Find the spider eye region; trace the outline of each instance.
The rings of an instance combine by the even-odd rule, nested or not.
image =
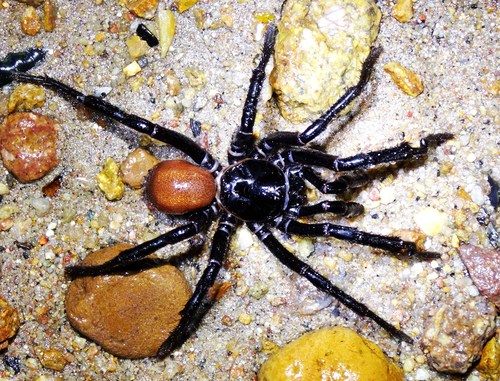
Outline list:
[[[178,215],[188,213],[209,205],[214,200],[216,192],[215,180],[211,173],[195,165],[183,160],[168,160],[159,163],[151,169],[146,180],[145,189],[145,195],[147,200],[157,209],[168,214]]]
[[[278,216],[287,208],[289,185],[287,177],[281,169],[268,161],[255,159],[246,159],[226,168],[221,174],[218,179],[219,184],[218,189],[217,200],[220,206],[233,215],[243,221],[255,222],[266,221]]]

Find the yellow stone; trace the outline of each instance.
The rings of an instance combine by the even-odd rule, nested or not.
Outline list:
[[[410,21],[413,16],[413,0],[398,0],[394,6],[392,10],[392,16],[397,20],[402,23],[406,23]]]
[[[298,381],[321,380],[370,380],[403,381],[403,371],[385,356],[378,346],[349,329],[340,327],[322,329],[305,335],[285,346],[269,358],[263,365],[259,371],[258,376],[258,381],[287,381],[291,380]]]
[[[477,364],[477,369],[486,380],[496,381],[500,379],[500,344],[497,338],[493,337],[484,347],[482,351],[481,359],[478,365]]]
[[[168,9],[160,8],[158,11],[157,22],[159,39],[160,53],[161,58],[165,57],[169,49],[174,37],[176,29],[175,21],[175,17],[172,11]]]
[[[347,89],[358,82],[363,64],[378,33],[381,13],[373,0],[290,0],[285,3],[282,19],[278,25],[278,34],[275,49],[275,65],[270,76],[270,82],[278,99],[278,105],[283,116],[295,123],[315,120],[340,98]]]
[[[128,10],[140,17],[144,18],[149,19],[153,18],[158,5],[159,0],[126,0],[125,5]]]
[[[45,94],[44,89],[40,86],[32,84],[26,83],[28,84],[22,84],[16,87],[9,98],[8,109],[10,113],[21,110],[30,111],[35,108],[42,107],[45,102]]]
[[[134,35],[126,39],[126,43],[130,57],[134,60],[135,60],[143,56],[147,53],[149,47],[148,47],[147,43],[138,36]]]
[[[119,168],[116,162],[112,158],[108,158],[103,169],[97,176],[99,187],[104,193],[107,199],[111,201],[114,200],[118,200],[123,197],[125,188],[124,184],[119,175]]]
[[[123,70],[124,75],[127,77],[131,77],[137,74],[138,73],[142,70],[140,66],[137,61],[133,61],[133,62],[126,66]]]
[[[178,9],[179,13],[182,13],[195,5],[199,1],[197,0],[179,0],[178,5]]]
[[[402,91],[411,96],[415,97],[421,94],[424,90],[424,86],[418,75],[411,70],[398,63],[394,62],[390,62],[384,65],[384,70],[390,75],[392,79],[395,83]]]

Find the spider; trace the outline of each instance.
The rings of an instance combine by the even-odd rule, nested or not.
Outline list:
[[[190,238],[206,230],[212,223],[217,222],[217,227],[213,236],[208,263],[181,315],[179,323],[158,350],[157,357],[163,358],[182,345],[194,332],[214,302],[209,293],[226,258],[230,238],[238,226],[244,224],[273,255],[285,266],[304,277],[318,289],[329,294],[361,316],[370,318],[398,340],[412,343],[412,338],[392,325],[339,288],[283,246],[271,230],[277,230],[287,234],[308,237],[330,237],[387,251],[398,256],[425,260],[439,258],[439,254],[418,250],[416,244],[397,237],[378,235],[330,222],[314,223],[298,222],[299,217],[329,214],[352,218],[365,212],[361,204],[336,200],[309,204],[306,197],[306,180],[324,194],[339,194],[366,185],[370,179],[365,169],[379,164],[418,159],[426,155],[430,147],[436,147],[452,137],[449,133],[434,134],[421,139],[418,148],[405,143],[394,147],[342,158],[305,147],[324,132],[330,122],[358,96],[368,81],[380,49],[373,49],[364,64],[359,81],[356,85],[348,88],[344,95],[321,116],[302,132],[275,132],[255,143],[253,132],[259,98],[265,77],[265,68],[273,52],[277,29],[271,24],[266,32],[259,62],[252,74],[240,124],[232,139],[227,159],[229,165],[224,167],[208,152],[188,137],[139,117],[125,112],[99,97],[85,95],[52,78],[32,75],[16,70],[0,71],[0,78],[4,83],[15,81],[35,83],[53,90],[60,95],[78,102],[134,130],[164,142],[183,152],[192,162],[163,162],[158,165],[167,167],[164,173],[157,166],[151,170],[146,186],[146,194],[153,194],[149,188],[166,186],[160,183],[165,180],[170,193],[148,200],[160,210],[168,214],[182,214],[190,221],[153,239],[121,252],[118,256],[100,265],[92,266],[75,265],[66,267],[65,272],[72,277],[93,276],[123,271],[161,248]],[[187,186],[193,189],[203,188],[201,197],[188,201],[172,185],[187,172],[196,174],[195,180]],[[332,182],[322,179],[315,167],[326,169],[340,174]]]

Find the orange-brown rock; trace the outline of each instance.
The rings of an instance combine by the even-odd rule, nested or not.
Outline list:
[[[5,167],[21,182],[30,182],[41,178],[53,169],[59,162],[56,148],[58,136],[57,131],[57,125],[54,120],[46,116],[30,112],[19,112],[8,115],[0,127],[0,153]]]
[[[18,314],[16,310],[11,306],[0,296],[0,351],[7,347],[9,339],[13,337],[16,333],[19,327],[20,323]]]
[[[138,148],[129,154],[125,160],[120,164],[120,171],[123,182],[134,188],[140,188],[143,184],[144,180],[148,174],[149,170],[159,163],[158,159],[150,153],[144,149]]]
[[[111,275],[77,278],[69,286],[65,301],[68,318],[75,329],[101,346],[107,351],[119,357],[130,358],[140,358],[154,356],[162,343],[179,322],[181,312],[191,294],[190,288],[182,273],[176,267],[165,265],[129,275]],[[126,244],[119,244],[89,254],[82,263],[86,265],[101,264],[131,246]]]
[[[168,160],[160,163],[151,170],[145,186],[145,193],[148,200],[154,207],[163,212],[170,214],[182,214],[196,210],[209,205],[215,199],[216,189],[214,177],[207,171],[195,165],[183,160]]]

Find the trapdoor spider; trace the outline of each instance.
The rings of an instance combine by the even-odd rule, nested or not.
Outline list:
[[[372,68],[379,53],[379,49],[373,49],[363,67],[359,83],[351,88],[317,120],[302,132],[276,132],[255,143],[253,133],[259,97],[265,77],[265,68],[274,49],[276,26],[269,26],[258,66],[253,71],[242,115],[240,126],[234,135],[228,155],[228,166],[224,167],[208,152],[188,137],[139,117],[125,112],[98,97],[85,95],[52,78],[31,75],[18,71],[0,71],[4,83],[12,81],[30,82],[55,90],[58,94],[76,101],[117,121],[132,129],[169,144],[186,154],[196,165],[186,163],[188,170],[199,172],[204,179],[210,178],[209,185],[214,191],[206,200],[194,200],[192,206],[180,205],[168,206],[170,199],[177,200],[177,194],[166,194],[155,204],[162,212],[173,214],[186,214],[191,221],[148,241],[122,252],[115,258],[101,265],[66,267],[66,273],[73,277],[92,276],[126,270],[128,266],[164,247],[192,237],[205,230],[212,223],[217,221],[217,227],[213,236],[208,264],[196,286],[193,294],[183,310],[179,324],[159,348],[157,356],[163,358],[182,345],[193,333],[213,303],[209,293],[225,260],[231,235],[239,225],[245,224],[278,260],[288,268],[306,278],[317,288],[331,295],[358,314],[372,319],[397,339],[410,343],[412,339],[333,284],[283,246],[273,233],[273,228],[287,234],[309,237],[330,237],[385,250],[401,257],[425,259],[440,258],[437,253],[419,251],[414,243],[405,241],[397,237],[383,236],[328,222],[318,223],[301,223],[297,218],[328,213],[349,217],[363,213],[363,206],[355,202],[325,201],[311,205],[306,203],[306,180],[324,194],[341,194],[350,189],[364,186],[370,179],[365,169],[383,163],[417,159],[426,155],[430,147],[439,145],[452,137],[448,133],[430,135],[422,139],[418,148],[405,143],[392,148],[342,158],[304,147],[324,132],[330,122],[358,96],[369,79]],[[319,167],[344,174],[329,182],[322,179],[313,167]]]

